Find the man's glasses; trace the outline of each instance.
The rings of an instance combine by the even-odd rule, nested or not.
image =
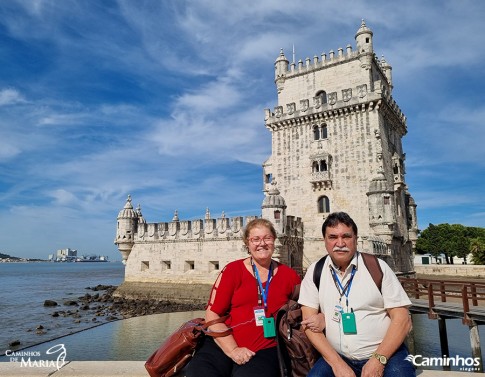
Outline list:
[[[266,245],[270,245],[274,244],[275,238],[271,236],[267,236],[263,237],[257,237],[249,238],[249,242],[250,242],[254,245],[260,245],[263,240]]]

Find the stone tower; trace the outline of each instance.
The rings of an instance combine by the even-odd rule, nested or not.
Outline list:
[[[131,196],[128,196],[128,198],[123,209],[118,213],[117,220],[116,237],[113,243],[117,244],[119,250],[122,255],[122,260],[124,264],[129,256],[134,244],[134,238],[137,227],[138,215],[133,208]]]
[[[384,259],[397,271],[412,271],[412,251],[417,235],[416,205],[407,188],[405,181],[405,154],[402,147],[402,138],[407,132],[406,119],[392,97],[392,84],[391,67],[383,58],[379,60],[374,53],[373,33],[363,21],[355,36],[356,52],[349,46],[318,56],[290,64],[282,49],[275,63],[275,81],[277,92],[277,105],[273,110],[265,110],[265,124],[272,134],[272,155],[263,165],[265,192],[270,192],[273,181],[277,181],[279,192],[285,200],[286,212],[301,218],[304,225],[304,266],[310,264],[326,252],[322,242],[321,225],[329,212],[346,211],[356,222],[359,229],[359,250],[377,254]]]

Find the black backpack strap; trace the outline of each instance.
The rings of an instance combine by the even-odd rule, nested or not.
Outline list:
[[[375,283],[381,293],[382,293],[383,272],[377,258],[374,254],[364,253],[361,252],[362,258],[366,267]]]
[[[323,267],[325,263],[325,261],[328,256],[328,254],[324,256],[316,263],[313,274],[313,281],[318,291],[319,289],[321,276],[322,274]]]
[[[362,258],[366,267],[379,290],[382,293],[383,272],[378,261],[377,257],[373,254],[365,253],[361,252]],[[328,254],[324,256],[316,263],[313,275],[313,281],[318,290],[319,289],[322,272],[325,261],[328,256]]]

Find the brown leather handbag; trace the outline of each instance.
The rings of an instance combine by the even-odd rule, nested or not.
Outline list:
[[[202,318],[195,318],[185,323],[167,338],[162,344],[149,358],[145,363],[145,367],[151,377],[170,377],[181,371],[191,359],[197,349],[197,347],[203,336],[223,337],[228,335],[233,332],[231,328],[222,332],[212,332],[207,328],[214,324],[224,322],[229,316],[224,316],[217,319],[207,322]]]

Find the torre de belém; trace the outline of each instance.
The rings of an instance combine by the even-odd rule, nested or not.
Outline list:
[[[208,209],[204,219],[187,221],[180,220],[176,212],[171,222],[146,223],[140,209],[134,209],[130,197],[117,217],[116,243],[126,264],[124,282],[118,289],[119,295],[156,296],[162,286],[166,299],[194,300],[201,297],[206,300],[209,288],[222,268],[230,261],[248,256],[242,241],[243,228],[249,220],[261,216],[274,222],[278,235],[274,258],[293,267],[300,272],[326,253],[322,240],[321,225],[330,212],[341,211],[349,213],[359,227],[358,250],[376,254],[383,259],[396,271],[407,272],[413,270],[412,251],[418,235],[416,205],[408,190],[405,180],[405,156],[401,140],[407,132],[406,118],[392,97],[392,68],[383,58],[379,60],[374,52],[372,32],[363,21],[355,36],[355,51],[351,45],[313,58],[290,63],[282,49],[275,62],[275,77],[277,104],[273,110],[265,109],[265,126],[272,134],[272,154],[263,164],[263,198],[261,214],[249,217],[212,218]]]

